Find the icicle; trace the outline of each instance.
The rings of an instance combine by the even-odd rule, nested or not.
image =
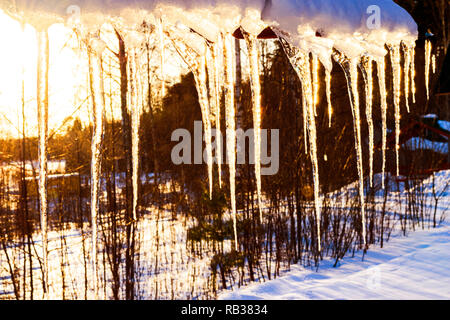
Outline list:
[[[401,84],[401,68],[400,61],[401,63],[400,49],[400,45],[389,45],[392,66],[393,72],[393,92],[394,96],[395,118],[395,130],[396,142],[395,146],[396,156],[396,173],[399,177],[399,161],[400,139],[400,122],[401,118],[400,113]]]
[[[162,18],[158,20],[157,27],[159,39],[159,46],[161,62],[160,68],[161,74],[161,101],[165,94],[166,89],[165,78],[165,59],[166,61],[165,52],[165,47],[164,28]]]
[[[98,299],[98,287],[97,238],[97,220],[99,208],[100,185],[101,171],[101,152],[103,136],[103,111],[104,113],[103,84],[101,70],[101,53],[104,48],[101,44],[101,40],[96,39],[92,39],[89,48],[89,73],[90,85],[93,109],[93,129],[92,148],[91,171],[91,208],[92,230],[92,256],[93,282],[95,295],[95,299]]]
[[[347,80],[349,93],[352,109],[354,124],[355,144],[356,150],[359,181],[359,191],[361,207],[362,221],[362,233],[364,245],[366,245],[366,229],[365,206],[364,183],[364,174],[363,169],[361,127],[360,107],[358,87],[358,61],[356,58],[350,60],[341,54],[335,53],[335,59],[342,67],[345,73]]]
[[[385,178],[386,160],[387,138],[387,100],[386,81],[385,74],[386,70],[385,62],[384,58],[378,58],[377,61],[377,70],[379,82],[379,86],[381,102],[382,131],[382,189],[386,188],[385,187]]]
[[[431,41],[427,40],[425,42],[425,80],[427,96],[427,100],[429,100],[429,89],[430,71],[431,57],[432,49],[432,45]]]
[[[309,54],[303,52],[292,46],[283,38],[279,37],[281,43],[286,54],[300,79],[302,86],[302,93],[304,116],[306,115],[306,120],[307,134],[309,138],[310,150],[310,155],[312,163],[313,180],[314,188],[314,202],[317,224],[317,236],[318,252],[321,252],[321,209],[320,186],[317,143],[317,135],[315,117],[311,70],[311,66]]]
[[[332,122],[333,109],[331,99],[331,72],[330,70],[326,70],[326,78],[325,76],[326,84],[326,91],[328,107],[329,125],[330,129],[331,128]]]
[[[38,31],[38,47],[37,92],[38,121],[39,139],[39,196],[40,212],[42,239],[44,287],[44,298],[47,299],[49,294],[48,273],[48,228],[47,224],[48,206],[47,190],[48,172],[48,104],[49,92],[48,79],[49,57],[49,44],[48,31]]]
[[[222,185],[221,167],[222,161],[222,142],[220,132],[221,132],[220,115],[220,96],[219,73],[219,57],[218,53],[219,48],[219,44],[215,43],[208,47],[207,64],[209,85],[210,95],[210,112],[214,119],[215,124],[217,132],[216,137],[216,157],[218,166],[219,180],[219,186],[221,189]]]
[[[234,60],[235,54],[234,38],[230,35],[226,35],[224,38],[224,53],[225,95],[226,121],[226,143],[227,157],[229,166],[230,186],[230,192],[235,244],[235,250],[238,251],[237,224],[236,199],[236,185],[235,181],[236,173],[236,122],[235,99],[234,92],[235,88],[234,65]]]
[[[213,187],[213,167],[212,144],[211,120],[210,113],[210,109],[208,97],[207,84],[206,61],[206,55],[199,57],[200,60],[194,73],[196,81],[196,85],[198,93],[199,99],[199,103],[201,107],[202,116],[204,128],[205,136],[206,148],[207,160],[209,183],[209,187],[210,199],[212,199]]]
[[[208,95],[207,80],[206,59],[207,53],[206,40],[200,44],[201,46],[196,45],[197,49],[202,51],[200,54],[189,45],[186,43],[185,38],[181,38],[186,35],[179,33],[178,37],[174,38],[171,33],[167,32],[167,34],[172,41],[174,47],[180,56],[185,62],[192,72],[194,76],[197,91],[201,110],[204,129],[206,146],[207,160],[209,183],[210,199],[212,199],[213,185],[213,167],[212,144],[212,138],[211,121],[209,99]]]
[[[128,55],[129,59],[130,77],[131,113],[132,137],[132,173],[133,195],[133,218],[135,222],[137,219],[137,211],[139,194],[138,190],[139,182],[139,151],[140,139],[139,135],[140,125],[140,118],[142,107],[141,99],[142,87],[139,69],[139,56],[136,49],[132,48]]]
[[[253,111],[255,155],[255,173],[257,185],[257,194],[260,219],[262,224],[263,219],[262,210],[262,200],[261,167],[261,94],[260,71],[259,65],[260,61],[259,57],[258,41],[256,36],[247,33],[243,31],[244,36],[247,44],[250,69],[250,75],[252,95]]]
[[[311,65],[312,71],[312,77],[313,93],[313,97],[314,113],[317,118],[317,108],[319,101],[319,62],[318,58],[314,53],[312,56],[312,67]]]
[[[369,137],[369,165],[370,173],[369,177],[370,183],[370,187],[373,187],[373,169],[374,147],[374,135],[373,114],[372,110],[373,104],[373,71],[372,67],[373,61],[371,57],[363,56],[360,64],[365,84],[366,106],[366,116],[368,125]]]
[[[413,45],[410,49],[411,63],[411,68],[410,72],[411,80],[411,89],[413,101],[413,103],[416,103],[416,89],[415,78],[416,74],[415,65],[415,48]]]
[[[408,113],[410,113],[409,101],[410,83],[409,84],[410,78],[411,58],[411,50],[404,43],[403,48],[403,50],[405,59],[404,64],[404,71],[405,91],[405,98],[407,110]]]
[[[436,56],[434,53],[432,56],[432,69],[434,75],[436,72]]]

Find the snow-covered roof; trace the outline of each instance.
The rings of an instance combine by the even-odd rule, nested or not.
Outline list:
[[[85,28],[97,28],[107,21],[122,24],[127,27],[139,24],[146,20],[151,23],[160,18],[166,23],[174,25],[182,24],[194,30],[211,41],[216,41],[220,32],[232,32],[241,27],[249,33],[257,35],[269,26],[281,31],[292,44],[300,48],[314,52],[320,56],[328,54],[333,47],[350,56],[362,55],[365,51],[374,56],[383,56],[387,53],[384,48],[385,43],[415,42],[418,34],[416,23],[406,11],[391,0],[231,0],[227,1],[205,0],[31,0],[2,0],[0,4],[9,14],[21,16],[37,27],[64,21],[75,14]],[[318,31],[323,37],[316,37]]]

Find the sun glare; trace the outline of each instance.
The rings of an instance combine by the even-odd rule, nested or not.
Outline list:
[[[37,41],[35,29],[27,24],[23,25],[8,16],[0,10],[0,32],[4,45],[0,53],[0,133],[4,136],[18,137],[22,135],[22,106],[24,102],[26,128],[28,136],[37,136],[37,128],[36,85],[37,70],[36,66],[37,58]],[[53,25],[49,30],[49,53],[50,57],[49,74],[49,129],[50,133],[63,131],[70,117],[79,117],[84,123],[89,121],[87,109],[88,104],[86,82],[86,60],[80,53],[78,41],[74,33],[62,25]]]

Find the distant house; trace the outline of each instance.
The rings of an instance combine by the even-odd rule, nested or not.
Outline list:
[[[441,120],[434,114],[430,114],[417,119],[411,119],[408,124],[401,128],[400,137],[400,142],[402,157],[400,170],[402,175],[417,174],[427,174],[433,172],[450,168],[450,154],[449,150],[450,138],[450,122]],[[388,138],[388,148],[395,149],[395,131]]]

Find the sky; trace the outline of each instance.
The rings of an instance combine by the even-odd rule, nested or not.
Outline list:
[[[0,36],[2,40],[2,48],[0,52],[0,137],[18,137],[22,135],[22,80],[24,84],[26,136],[37,136],[37,108],[36,104],[37,72],[37,48],[36,31],[29,25],[23,26],[0,10]],[[78,118],[85,124],[90,123],[90,100],[87,86],[88,74],[87,58],[85,50],[80,50],[79,41],[73,32],[61,24],[56,24],[49,28],[50,57],[49,72],[49,133],[63,133],[66,125],[71,123],[70,119]],[[106,78],[104,83],[106,94],[106,109],[116,120],[120,113],[118,104],[113,102],[118,101],[120,91],[117,83]],[[183,70],[181,62],[168,54],[168,62],[165,67],[166,78],[173,80],[177,78]],[[114,41],[108,41],[108,37],[112,37],[112,29],[107,26],[102,29],[102,37],[115,52]],[[152,61],[156,65],[155,74],[159,72],[159,53],[154,53]],[[109,70],[110,55],[104,54],[104,68]],[[118,78],[118,69],[112,71]],[[112,97],[108,93],[112,91]]]

